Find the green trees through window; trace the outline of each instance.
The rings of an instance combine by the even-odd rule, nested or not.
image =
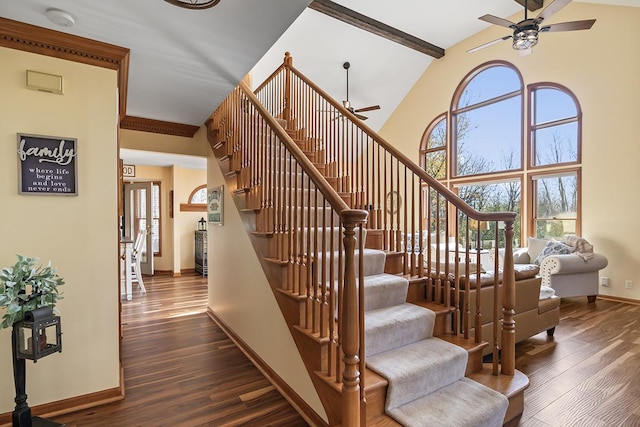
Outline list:
[[[420,151],[422,165],[430,175],[444,182],[472,207],[485,212],[512,211],[517,213],[514,243],[520,246],[524,235],[561,238],[567,234],[580,233],[580,161],[581,111],[577,99],[567,87],[553,83],[533,83],[528,85],[526,93],[523,80],[516,67],[503,61],[492,61],[472,70],[462,81],[453,96],[450,110],[436,117],[426,129],[422,139]],[[495,230],[485,230],[487,237],[492,236]]]

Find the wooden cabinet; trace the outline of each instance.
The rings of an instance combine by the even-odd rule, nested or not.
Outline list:
[[[195,271],[203,275],[203,276],[207,276],[208,272],[207,261],[207,231],[195,231]]]

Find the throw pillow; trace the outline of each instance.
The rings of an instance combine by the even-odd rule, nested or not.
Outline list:
[[[569,254],[573,251],[572,247],[560,242],[554,240],[550,240],[542,251],[534,261],[535,264],[540,265],[543,260],[547,257],[551,255],[562,254]]]
[[[530,262],[533,262],[545,248],[549,240],[545,239],[541,239],[529,237],[528,240],[528,247],[527,251],[529,255]]]

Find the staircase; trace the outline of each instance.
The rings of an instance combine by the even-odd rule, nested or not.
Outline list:
[[[480,306],[468,307],[470,286],[459,286],[463,277],[458,259],[465,258],[466,271],[471,271],[472,254],[455,243],[459,240],[474,241],[472,221],[485,221],[494,225],[496,231],[495,246],[502,245],[510,254],[514,213],[479,214],[369,129],[292,67],[292,59],[286,54],[284,63],[254,94],[244,82],[236,88],[207,121],[208,138],[239,208],[250,225],[253,245],[327,413],[330,425],[493,426],[516,423],[523,409],[523,393],[529,381],[515,369],[513,307],[515,303],[513,261],[507,256],[503,273],[502,327],[499,331],[497,291],[496,295],[491,364],[483,364],[483,349],[489,344],[481,339]],[[498,235],[498,221],[505,222],[504,235]]]

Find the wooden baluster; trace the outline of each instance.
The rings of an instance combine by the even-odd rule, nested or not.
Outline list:
[[[335,283],[335,279],[336,279],[334,266],[335,258],[335,250],[336,244],[333,231],[329,235],[329,273],[326,284],[329,288],[329,302],[328,317],[330,345],[327,352],[328,354],[328,364],[327,375],[331,375],[333,367],[338,365],[339,358],[334,357],[334,352],[337,348],[336,341],[337,334],[336,327],[336,323],[334,319],[334,315],[337,311],[337,295]],[[332,211],[332,213],[329,226],[332,231],[335,226],[335,216]],[[338,371],[337,366],[334,371]]]
[[[405,239],[404,246],[404,251],[403,274],[405,275],[409,273],[408,267],[409,263],[409,258],[407,248],[407,238],[409,238],[411,242],[412,252],[414,249],[414,231],[410,231],[408,220],[408,211],[410,207],[407,190],[408,185],[407,182],[407,168],[405,164],[404,169],[403,195],[402,197],[404,205],[404,209],[402,209],[403,215],[403,226]],[[399,199],[398,201],[399,208],[402,204]],[[400,238],[402,238],[402,233],[400,233]],[[397,212],[400,213],[400,208]]]
[[[354,210],[346,210],[341,213],[344,229],[344,236],[343,240],[345,255],[345,267],[343,299],[342,328],[341,326],[344,369],[342,376],[342,426],[360,426],[360,375],[359,368],[360,319],[358,303],[358,293],[356,287],[355,260],[355,246],[356,242],[354,228],[366,220],[366,212]]]
[[[284,60],[285,70],[285,78],[283,92],[283,113],[282,117],[286,122],[286,129],[290,129],[291,111],[291,71],[289,67],[293,66],[293,61],[291,56],[289,52],[286,51]]]
[[[320,332],[319,315],[319,304],[320,306],[319,295],[318,270],[322,267],[320,264],[318,249],[318,243],[320,236],[319,232],[320,232],[317,221],[317,211],[315,208],[317,197],[317,188],[311,188],[311,181],[309,181],[309,189],[307,211],[308,225],[313,231],[313,246],[311,246],[311,241],[309,241],[308,251],[311,255],[308,264],[309,276],[312,281],[313,301],[314,300],[312,318],[313,324],[312,328],[313,332]],[[312,202],[312,195],[312,194],[315,196]],[[314,206],[312,210],[312,203]]]
[[[481,301],[480,295],[482,285],[480,275],[476,272],[476,300],[475,331],[475,342],[478,343],[482,341],[482,324]],[[478,242],[479,237],[480,225],[480,221],[476,219],[475,223],[477,228],[474,232],[476,238],[475,241]],[[498,288],[498,278],[497,274],[494,280],[495,291],[497,292]],[[477,255],[477,259],[478,273],[479,271],[479,250],[476,246]],[[470,268],[471,267],[467,266],[466,270],[470,276]],[[467,257],[468,259],[470,254],[467,250]]]
[[[320,317],[321,321],[320,332],[320,337],[323,338],[327,336],[328,329],[328,325],[331,321],[331,314],[326,310],[328,306],[328,291],[327,287],[329,286],[327,279],[328,259],[327,252],[328,251],[327,244],[328,237],[327,234],[327,207],[326,199],[322,197],[322,201],[316,208],[317,213],[319,209],[321,213],[321,228],[323,231],[320,251],[321,255],[321,261],[320,265],[321,270],[320,281],[321,296]],[[333,229],[328,229],[332,231],[328,234],[333,235]]]
[[[500,325],[498,311],[501,309],[500,304],[500,293],[496,284],[494,287],[493,314],[493,335],[492,358],[492,367],[493,375],[498,375],[499,371],[499,343]],[[494,244],[490,251],[495,251],[493,271],[498,273],[499,269],[499,261],[498,246],[499,238],[498,221],[494,221]],[[503,278],[503,287],[505,286]],[[498,277],[496,273],[496,278]]]
[[[514,375],[515,369],[515,322],[514,318],[515,314],[515,299],[516,295],[513,253],[513,221],[505,221],[505,253],[503,271],[502,303],[503,307],[502,338],[502,367],[501,372],[505,375]]]
[[[342,379],[340,368],[340,363],[342,351],[343,330],[342,326],[344,321],[344,283],[345,278],[344,269],[344,240],[341,246],[340,242],[337,242],[338,248],[338,292],[337,296],[338,306],[338,319],[337,323],[338,333],[338,346],[336,349],[336,369],[335,373],[336,377],[336,383],[341,383]],[[344,227],[344,222],[341,214],[339,224],[341,231]]]

